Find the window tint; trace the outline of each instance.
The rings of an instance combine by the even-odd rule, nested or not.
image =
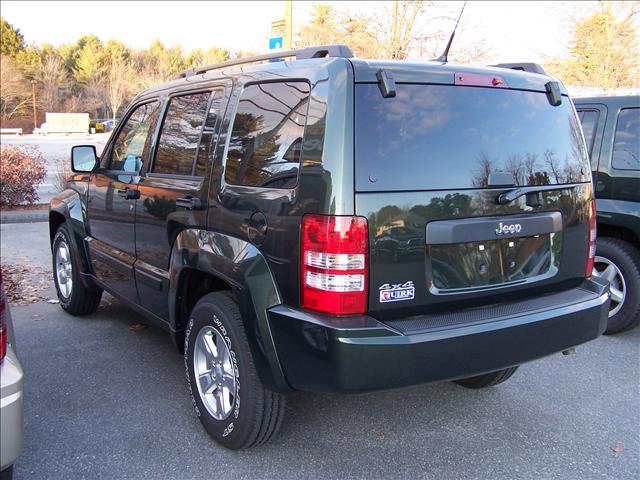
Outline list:
[[[144,159],[148,159],[149,151],[153,135],[153,128],[156,124],[159,112],[159,102],[150,102],[137,107],[128,118],[122,128],[119,132],[112,149],[111,162],[109,168],[113,170],[131,172],[139,172],[142,166]]]
[[[630,108],[621,110],[618,118],[614,142],[612,165],[613,168],[623,170],[640,170],[640,108]]]
[[[200,93],[171,98],[163,123],[153,168],[154,173],[195,176],[194,165],[202,127],[206,117],[208,106],[209,92]]]
[[[490,173],[505,172],[512,174],[516,185],[546,185],[587,181],[587,154],[580,132],[580,127],[570,102],[565,97],[560,106],[552,107],[544,93],[504,89],[439,85],[397,84],[397,97],[383,99],[377,84],[358,84],[355,88],[355,122],[356,189],[361,191],[487,188]]]
[[[278,188],[292,188],[296,185],[302,148],[303,136],[308,107],[309,85],[304,82],[280,82],[250,85],[246,87],[242,93],[232,130],[225,169],[225,181],[232,184]]]
[[[592,157],[593,146],[596,129],[598,121],[599,113],[597,110],[585,110],[579,112],[582,128],[589,156]],[[592,163],[592,170],[597,169],[597,158],[594,164]],[[593,158],[592,162],[594,162]]]

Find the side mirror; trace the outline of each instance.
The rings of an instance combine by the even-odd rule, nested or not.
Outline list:
[[[98,162],[95,146],[91,145],[80,145],[78,146],[73,146],[71,150],[71,163],[72,171],[78,173],[89,173],[93,171]]]

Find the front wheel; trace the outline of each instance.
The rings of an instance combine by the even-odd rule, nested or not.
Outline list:
[[[193,310],[186,330],[184,359],[188,385],[195,411],[205,429],[214,440],[230,449],[245,449],[260,445],[270,440],[279,428],[285,411],[285,397],[279,394],[264,388],[255,369],[238,306],[234,299],[226,293],[217,292],[206,295],[199,300]]]
[[[98,308],[102,294],[102,290],[96,287],[92,288],[85,286],[81,279],[78,252],[74,251],[71,241],[71,235],[65,222],[58,229],[54,237],[52,248],[53,276],[58,298],[63,309],[72,315],[77,316],[86,315],[92,313]]]
[[[477,389],[489,387],[497,385],[506,381],[515,373],[518,368],[518,366],[513,367],[485,374],[467,378],[455,380],[456,383],[466,388]]]

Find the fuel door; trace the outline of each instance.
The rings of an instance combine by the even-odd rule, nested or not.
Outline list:
[[[248,235],[249,239],[253,244],[258,245],[262,245],[265,239],[267,231],[267,220],[265,215],[261,212],[254,212],[251,216],[249,221],[248,230]]]

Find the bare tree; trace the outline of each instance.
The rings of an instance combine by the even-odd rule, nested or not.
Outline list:
[[[29,83],[8,56],[2,56],[0,66],[0,111],[2,122],[25,113],[30,105],[31,95],[31,89]]]
[[[296,48],[339,43],[347,44],[354,52],[356,56],[363,58],[374,58],[381,57],[380,43],[376,33],[376,22],[367,14],[350,12],[343,8],[339,10],[328,4],[316,4],[314,8],[312,19],[306,24],[301,27],[296,43]]]
[[[391,13],[387,27],[383,32],[384,57],[392,59],[402,59],[406,58],[414,38],[414,28],[418,17],[424,10],[425,2],[421,1],[402,1],[394,0],[391,9]]]
[[[121,58],[114,58],[108,66],[106,98],[108,105],[112,112],[112,116],[115,121],[118,112],[123,105],[131,89],[131,76],[133,69],[131,63]]]
[[[53,112],[57,111],[63,102],[63,97],[69,89],[69,78],[62,59],[55,55],[48,55],[43,63],[42,69],[40,73],[40,77],[42,85],[41,100],[41,104],[46,112]]]
[[[495,169],[494,163],[491,159],[486,152],[480,152],[476,160],[479,168],[475,170],[477,172],[474,176],[472,180],[472,186],[480,188],[486,188],[488,185],[489,177]]]
[[[457,45],[453,48],[449,57],[452,62],[463,64],[485,64],[491,61],[493,53],[490,47],[489,48],[482,39],[480,39],[469,45]]]
[[[548,168],[553,176],[554,181],[558,184],[563,183],[562,176],[562,170],[556,157],[555,151],[548,149],[544,151],[545,163]]]

